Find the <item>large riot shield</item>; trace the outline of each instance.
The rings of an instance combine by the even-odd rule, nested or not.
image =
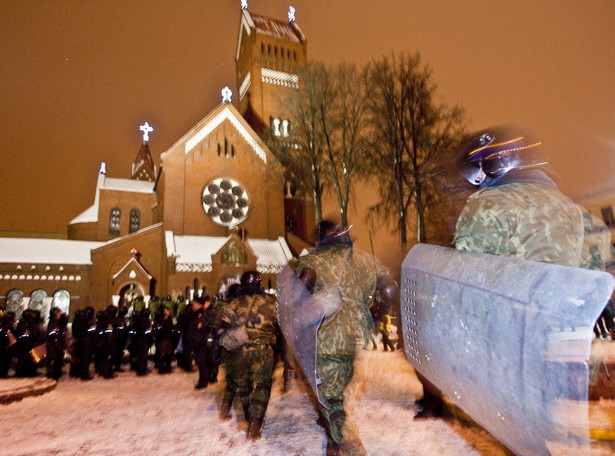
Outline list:
[[[484,254],[461,252],[454,249],[422,244],[415,246],[405,258],[402,269],[401,312],[405,351],[408,361],[425,377],[477,422],[513,451],[521,455],[549,454],[548,448],[569,443],[577,446],[588,446],[588,363],[594,324],[610,297],[614,284],[614,278],[608,273]]]
[[[298,278],[290,267],[286,266],[279,274],[277,278],[278,288],[278,316],[282,332],[286,342],[290,347],[308,382],[322,405],[329,409],[329,405],[325,398],[320,396],[318,389],[320,381],[317,375],[316,359],[317,355],[317,331],[325,316],[330,315],[342,308],[338,286],[332,286],[312,295]]]

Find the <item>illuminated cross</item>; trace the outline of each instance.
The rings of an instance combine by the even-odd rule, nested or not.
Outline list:
[[[222,103],[231,103],[232,91],[227,87],[226,87],[221,91],[222,97]]]
[[[288,15],[289,22],[295,22],[295,9],[292,5],[291,7],[290,5]]]
[[[241,0],[241,9],[243,10],[248,9],[248,4],[247,0]]]
[[[153,128],[146,122],[144,125],[140,126],[140,130],[143,131],[143,141],[146,142],[149,140],[149,133],[153,131]]]

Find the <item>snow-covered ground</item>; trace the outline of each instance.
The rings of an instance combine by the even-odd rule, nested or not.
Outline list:
[[[272,392],[261,441],[246,444],[245,434],[234,419],[223,423],[218,420],[217,406],[223,386],[224,372],[219,375],[220,382],[204,390],[193,390],[197,374],[176,370],[170,375],[158,375],[155,371],[144,377],[138,377],[132,372],[121,373],[114,379],[96,378],[88,383],[63,376],[56,389],[41,396],[29,398],[1,407],[0,422],[0,454],[16,456],[37,455],[94,455],[98,456],[135,455],[280,455],[324,455],[325,434],[316,422],[317,416],[306,390],[297,382],[289,393],[282,393],[282,365],[277,365]],[[347,394],[347,409],[357,427],[369,455],[387,456],[440,455],[507,455],[507,451],[484,430],[465,421],[452,418],[412,421],[416,408],[414,400],[422,395],[422,388],[403,352],[361,351],[356,366],[355,377]],[[591,456],[613,454],[613,449],[592,448]],[[579,454],[562,449],[560,454]]]
[[[0,453],[14,456],[37,455],[259,455],[324,455],[325,434],[316,422],[317,416],[306,390],[296,382],[289,393],[282,393],[282,368],[279,364],[275,371],[274,384],[261,440],[255,443],[245,443],[245,434],[238,426],[235,419],[223,423],[218,420],[217,405],[223,385],[223,380],[205,390],[193,390],[197,374],[175,370],[171,375],[159,375],[154,372],[145,377],[138,377],[132,372],[121,373],[114,379],[99,378],[86,382],[63,376],[54,391],[4,406],[0,415]],[[460,424],[443,420],[411,421],[415,412],[414,399],[422,394],[422,388],[402,352],[362,351],[347,399],[348,410],[359,429],[369,455],[472,455],[505,454],[499,444],[483,430],[465,428]]]

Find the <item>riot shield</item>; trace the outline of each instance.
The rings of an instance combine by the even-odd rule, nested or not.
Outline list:
[[[577,447],[587,447],[589,443],[588,414],[588,364],[594,325],[612,292],[615,279],[608,273],[491,255],[460,252],[454,249],[422,244],[414,247],[405,259],[402,268],[401,313],[406,357],[416,369],[478,423],[518,455],[549,455],[549,447],[573,444]]]
[[[287,265],[277,276],[278,290],[278,317],[283,335],[291,349],[307,380],[322,405],[328,409],[329,405],[325,398],[320,396],[318,389],[320,381],[317,375],[316,359],[317,355],[317,331],[325,316],[333,313],[341,308],[340,296],[337,287],[331,287],[312,295],[295,275],[293,270]]]

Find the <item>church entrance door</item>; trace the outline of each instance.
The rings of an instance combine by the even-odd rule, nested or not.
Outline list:
[[[123,305],[130,308],[135,298],[139,297],[139,295],[142,299],[145,295],[143,286],[138,283],[133,282],[125,285],[120,289],[119,293],[119,301],[118,305],[122,306]]]

